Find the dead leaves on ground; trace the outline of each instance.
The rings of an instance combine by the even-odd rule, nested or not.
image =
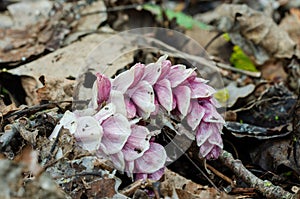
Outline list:
[[[95,54],[89,54],[99,43],[113,35],[114,30],[124,30],[141,25],[149,24],[181,30],[174,20],[157,21],[150,12],[133,8],[121,11],[107,12],[103,1],[95,1],[91,4],[86,3],[82,4],[67,2],[61,4],[56,2],[43,0],[29,3],[21,2],[8,6],[8,11],[0,14],[0,65],[7,68],[23,65],[8,72],[2,71],[0,82],[6,96],[0,95],[1,127],[4,127],[0,141],[2,153],[1,159],[9,158],[17,161],[1,160],[2,171],[0,177],[11,184],[0,183],[4,190],[10,190],[14,196],[29,197],[35,194],[40,197],[55,198],[65,198],[65,192],[73,198],[88,197],[113,197],[126,198],[121,192],[120,182],[127,183],[123,176],[113,171],[109,162],[97,159],[76,146],[75,139],[66,132],[56,144],[46,138],[53,129],[61,113],[71,104],[50,104],[54,101],[71,100],[74,96],[79,99],[88,96],[90,86],[86,86],[87,91],[80,90],[95,71],[105,71],[111,76],[118,70],[131,65],[134,60],[148,61],[155,58],[158,52],[151,50],[129,53],[125,56],[116,58],[114,52],[120,53],[124,46],[114,50],[107,45],[105,50],[112,50],[112,57],[103,57],[103,51],[93,51]],[[288,12],[277,25],[271,17],[271,13],[276,13],[278,8],[249,3],[249,6],[243,5],[223,4],[211,13],[201,14],[198,19],[207,22],[218,30],[229,33],[230,41],[223,35],[207,48],[217,59],[218,71],[223,76],[225,91],[218,91],[220,102],[230,110],[224,114],[232,113],[231,117],[225,126],[224,137],[231,150],[236,151],[236,155],[257,166],[262,178],[272,179],[289,191],[299,176],[299,141],[296,132],[299,122],[295,122],[293,111],[298,101],[295,94],[299,94],[299,9],[284,7]],[[233,198],[224,192],[218,193],[216,189],[207,187],[189,180],[168,169],[161,183],[161,196],[172,198]],[[240,46],[255,64],[260,73],[256,76],[231,67],[229,61],[234,44]],[[181,61],[188,54],[178,51],[171,51],[173,44],[182,44],[169,35],[161,44],[154,39],[145,42],[152,42],[166,50],[174,60]],[[193,28],[187,32],[204,46],[219,33]],[[141,197],[148,198],[145,187],[155,192],[155,185],[142,183],[127,196],[135,198]],[[109,9],[123,5],[121,1],[107,3]],[[219,179],[219,186],[226,190],[228,184]],[[232,194],[241,187],[232,187]],[[186,167],[181,167],[175,171],[184,171]],[[40,56],[44,56],[32,62],[26,63]],[[264,13],[253,9],[259,7]],[[10,173],[15,178],[10,178],[6,173]],[[26,103],[29,107],[18,107]],[[38,105],[37,109],[31,109],[33,105]],[[7,197],[7,191],[0,196]],[[215,79],[211,76],[211,82],[215,83]],[[38,104],[42,103],[48,105],[43,107]],[[7,95],[10,100],[11,104],[7,102]],[[50,178],[43,169],[50,173]],[[200,60],[192,59],[198,64]],[[36,12],[32,14],[32,6]],[[141,1],[131,1],[138,4]],[[109,70],[104,66],[110,65]],[[231,178],[237,179],[238,175]]]

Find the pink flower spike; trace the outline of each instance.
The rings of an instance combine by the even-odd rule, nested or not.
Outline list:
[[[160,106],[156,97],[154,100],[155,108],[156,109],[152,112],[151,113],[152,116],[154,116],[158,114],[160,109]]]
[[[201,147],[200,145],[199,155],[201,158],[205,158],[209,160],[213,159],[217,159],[218,158],[223,147],[223,144],[221,147],[218,145],[214,145],[208,142],[204,143]]]
[[[67,110],[64,114],[60,121],[58,123],[55,127],[52,133],[49,138],[51,141],[51,139],[55,139],[58,135],[62,127],[69,130],[71,134],[74,134],[76,132],[78,124],[77,119],[79,118],[74,113]]]
[[[163,167],[167,158],[167,155],[165,150],[163,146],[157,143],[151,142],[150,143],[150,147],[144,154],[144,155],[139,158],[135,160],[135,164],[134,173],[147,173],[149,174],[154,172]]]
[[[116,113],[119,113],[125,116],[127,115],[127,111],[125,102],[124,95],[122,92],[115,90],[111,90],[111,95],[109,101],[111,103],[115,105],[116,109]]]
[[[217,158],[219,154],[216,152],[218,152],[223,148],[223,144],[221,136],[221,131],[219,123],[211,123],[201,122],[201,123],[196,133],[196,138],[197,144],[200,148],[200,149],[199,153],[200,157],[205,157],[208,159],[213,158],[213,159]],[[210,156],[207,155],[210,154]]]
[[[205,122],[201,122],[199,126],[198,127],[196,134],[196,141],[198,146],[200,146],[204,144],[209,138],[215,134],[220,134],[220,130],[210,123]]]
[[[205,100],[202,106],[205,108],[205,116],[203,118],[204,121],[206,122],[219,123],[224,124],[225,122],[223,118],[217,111],[214,105],[207,100]]]
[[[110,80],[106,76],[99,73],[96,74],[97,78],[97,81],[96,79],[98,91],[97,100],[98,105],[102,104],[105,101],[107,101],[110,95],[111,88],[111,84]]]
[[[215,146],[215,145],[210,144],[208,141],[204,143],[200,146],[199,153],[199,157],[204,158],[208,157],[207,156]]]
[[[120,150],[120,152],[110,155],[110,159],[114,165],[114,167],[122,173],[124,171],[125,167],[125,162],[123,153]]]
[[[104,132],[101,143],[102,143],[101,147],[103,148],[102,150],[108,154],[113,154],[118,153],[122,149],[131,133],[130,124],[125,116],[122,115],[118,113],[114,115],[103,121],[102,126]]]
[[[206,159],[210,160],[213,159],[217,159],[219,156],[221,152],[222,148],[218,147],[219,146],[214,146],[210,152],[206,155]]]

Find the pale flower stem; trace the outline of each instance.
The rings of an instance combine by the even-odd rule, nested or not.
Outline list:
[[[246,183],[257,190],[261,193],[266,197],[271,199],[294,199],[295,195],[291,193],[286,191],[282,188],[280,186],[276,186],[271,183],[271,182],[267,180],[263,180],[257,177],[247,169],[245,167],[239,159],[234,159],[231,153],[228,152],[222,149],[219,159],[222,163],[232,170],[232,171],[235,175],[239,177]]]

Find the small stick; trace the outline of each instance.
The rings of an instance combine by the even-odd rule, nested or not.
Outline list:
[[[222,63],[215,62],[215,64],[219,67],[224,69],[229,70],[236,72],[252,77],[257,78],[261,77],[261,72],[256,72],[248,71],[233,67],[229,65]]]
[[[282,187],[273,185],[270,181],[266,180],[262,180],[256,176],[248,170],[245,167],[240,160],[236,159],[233,158],[232,154],[224,150],[220,154],[219,158],[222,163],[232,170],[233,173],[237,176],[238,176],[246,183],[257,190],[265,196],[265,197],[275,199],[294,199],[295,195],[289,192],[285,191]]]
[[[255,189],[253,188],[233,188],[230,192],[230,194],[250,194],[255,193]]]
[[[18,132],[17,128],[14,126],[17,124],[10,124],[12,125],[7,125],[6,128],[5,132],[1,135],[0,140],[0,151],[6,147],[10,142],[13,138]]]
[[[26,115],[24,114],[34,113],[46,108],[48,109],[50,108],[59,107],[57,108],[62,109],[57,105],[60,103],[72,103],[72,101],[61,101],[59,102],[50,102],[46,104],[36,105],[20,110],[14,112],[3,116],[4,121],[5,120],[13,116],[17,116],[20,117]]]
[[[228,177],[223,174],[210,165],[206,163],[206,167],[210,170],[216,175],[224,180],[228,183],[233,187],[235,187],[235,183]]]
[[[145,181],[143,179],[139,179],[123,189],[123,190],[120,191],[120,193],[126,196],[128,196],[128,197],[133,195],[136,190],[143,186]]]

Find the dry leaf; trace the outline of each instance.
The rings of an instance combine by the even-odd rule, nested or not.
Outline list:
[[[296,44],[289,36],[286,32],[279,27],[277,25],[272,19],[261,12],[253,10],[246,5],[228,4],[223,4],[215,10],[209,13],[199,16],[198,19],[216,26],[218,30],[229,33],[232,42],[242,48],[244,52],[255,57],[257,63],[262,64],[271,57],[282,58],[290,58],[296,53],[295,50]]]
[[[164,197],[169,197],[174,198],[174,194],[177,194],[178,197],[183,199],[188,198],[206,198],[210,199],[217,198],[221,198],[230,199],[235,197],[230,196],[223,192],[219,193],[216,189],[203,186],[196,183],[183,177],[176,173],[171,171],[167,169],[166,168],[164,176],[164,180],[161,184],[161,193],[162,193]],[[176,193],[174,193],[174,190],[176,190]]]
[[[72,100],[73,90],[75,82],[75,80],[61,79],[52,78],[48,78],[45,82],[45,85],[41,88],[37,89],[37,97],[39,102],[43,101],[41,100],[53,101],[57,101]]]

